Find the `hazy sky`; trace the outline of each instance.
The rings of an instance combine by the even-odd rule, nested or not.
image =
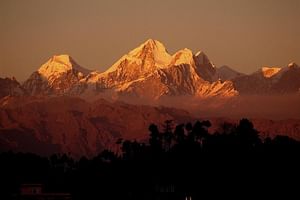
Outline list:
[[[80,0],[0,0],[0,77],[13,75],[20,80],[24,80],[35,70],[53,55],[62,54],[69,54],[81,65],[87,68],[103,71],[114,63],[117,59],[149,38],[160,40],[167,48],[171,54],[178,50],[186,47],[191,49],[195,52],[201,50],[207,54],[212,62],[219,66],[226,64],[237,70],[248,73],[256,70],[262,66],[284,66],[293,61],[300,64],[300,0],[163,0]]]

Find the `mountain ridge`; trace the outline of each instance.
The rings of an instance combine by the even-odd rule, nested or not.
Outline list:
[[[129,96],[141,98],[146,97],[154,100],[162,98],[164,96],[175,96],[190,95],[203,98],[212,97],[231,97],[243,94],[261,94],[286,93],[297,92],[300,88],[298,74],[298,67],[296,63],[291,63],[287,66],[282,68],[264,67],[257,71],[249,75],[243,74],[234,70],[227,66],[217,68],[203,51],[199,51],[194,54],[190,49],[186,48],[179,50],[172,55],[169,54],[164,44],[157,40],[149,39],[123,56],[104,72],[95,71],[91,71],[81,66],[69,55],[65,54],[53,56],[32,74],[21,86],[25,90],[24,94],[35,95],[69,95],[85,97],[90,96],[103,96],[110,94],[115,98],[122,98]],[[276,87],[280,88],[276,92]],[[290,73],[291,70],[296,74]]]
[[[198,52],[195,54],[187,48],[180,50],[172,55],[169,54],[165,46],[157,40],[149,39],[123,56],[104,72],[93,71],[85,76],[83,76],[74,81],[75,83],[66,88],[67,91],[59,91],[59,88],[57,87],[59,94],[65,93],[75,95],[95,94],[100,95],[106,92],[115,93],[118,98],[125,96],[142,97],[147,96],[151,99],[158,99],[166,95],[191,95],[204,97],[213,96],[233,96],[238,93],[232,88],[228,89],[229,84],[225,87],[217,92],[204,90],[204,88],[209,88],[214,87],[218,83],[220,88],[224,84],[219,84],[215,67],[203,52]],[[144,90],[147,88],[147,92]],[[51,84],[50,79],[49,84]]]
[[[266,95],[279,94],[300,94],[300,68],[296,63],[291,63],[284,67],[279,68],[277,67],[264,67],[253,73],[248,75],[244,75],[237,77],[232,80],[235,88],[239,91],[241,95],[249,95],[249,94],[253,95],[262,94]]]
[[[10,150],[24,152],[32,152],[42,155],[50,155],[54,153],[67,153],[77,158],[84,156],[95,156],[103,150],[108,149],[117,152],[120,150],[116,142],[121,139],[128,140],[147,141],[149,136],[148,128],[151,123],[156,123],[161,129],[165,120],[171,120],[175,125],[203,119],[181,109],[161,106],[134,105],[118,101],[109,101],[101,99],[91,102],[76,97],[66,96],[44,97],[46,96],[8,96],[0,99],[0,152]],[[260,131],[263,138],[275,136],[269,134],[284,134],[299,140],[300,120],[296,119],[277,120],[253,119],[254,126]],[[220,117],[203,118],[211,120],[213,125],[209,133],[213,133],[222,127],[224,123],[234,123],[236,119]]]

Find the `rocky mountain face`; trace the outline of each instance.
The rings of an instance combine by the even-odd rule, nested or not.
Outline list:
[[[3,97],[10,95],[13,96],[23,95],[27,93],[26,92],[24,88],[21,85],[14,77],[12,78],[1,78],[0,76],[0,100]]]
[[[281,68],[275,67],[264,67],[259,70],[253,74],[240,76],[233,79],[234,87],[238,90],[241,95],[246,94],[256,95],[283,94],[293,94],[298,93],[299,95],[300,89],[300,68],[296,63],[292,63],[285,67]]]
[[[244,75],[245,74],[236,71],[232,69],[228,66],[226,65],[224,65],[218,68],[217,69],[218,77],[222,80],[231,80]]]

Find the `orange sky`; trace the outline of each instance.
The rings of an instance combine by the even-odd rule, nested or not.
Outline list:
[[[78,63],[87,68],[102,71],[112,65],[117,59],[149,38],[160,40],[167,48],[171,54],[180,49],[187,47],[194,51],[203,50],[218,67],[225,64],[237,70],[248,73],[254,71],[263,66],[284,66],[293,61],[300,64],[300,0],[180,0],[153,0],[149,1],[135,0],[35,0],[0,0],[0,77],[9,76],[14,76],[21,81],[25,79],[51,56],[55,54],[70,54]]]

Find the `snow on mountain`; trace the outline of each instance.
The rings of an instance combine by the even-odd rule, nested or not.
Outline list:
[[[217,81],[216,81],[211,84],[203,85],[199,87],[197,92],[197,96],[204,97],[230,97],[238,95],[239,93],[234,87],[233,83],[230,81],[223,81],[219,80]]]
[[[168,65],[172,66],[175,65],[187,64],[194,65],[193,54],[191,50],[187,48],[184,49],[177,52],[172,56],[172,60],[171,61]]]
[[[290,62],[292,63],[289,63],[287,67],[290,68],[299,68],[299,66],[294,62]]]
[[[161,68],[165,67],[169,64],[171,59],[171,55],[169,55],[164,45],[160,42],[156,40],[150,39],[149,39],[138,47],[131,51],[120,59],[107,70],[105,72],[106,74],[109,73],[116,71],[120,68],[123,68],[124,65],[128,66],[129,65],[133,65],[131,69],[131,70],[138,69],[138,70],[141,74],[150,72],[156,69],[157,68]]]
[[[282,68],[282,70],[277,74],[279,75],[274,76],[275,82],[274,80],[273,86],[273,90],[280,94],[291,93],[300,93],[300,67],[295,63],[291,63],[286,67]]]
[[[203,90],[196,89],[205,84],[209,89],[209,85],[218,80],[216,68],[203,52],[199,52],[194,55],[192,51],[186,48],[179,51],[171,56],[167,51],[164,45],[160,41],[150,39],[135,49],[134,49],[120,59],[107,70],[103,73],[96,72],[92,73],[85,78],[85,81],[81,81],[81,88],[85,88],[82,93],[93,93],[90,89],[101,93],[107,91],[117,92],[120,95],[131,95],[141,97],[148,97],[156,99],[166,95],[195,95]],[[232,94],[230,91],[226,94]],[[205,91],[207,95],[209,92]],[[220,84],[218,82],[214,84]],[[221,94],[219,92],[215,94]]]
[[[56,55],[51,58],[44,64],[38,69],[39,74],[43,75],[44,77],[49,78],[54,75],[58,75],[62,73],[65,73],[71,70],[75,70],[79,72],[82,76],[87,75],[90,71],[80,66],[75,62],[71,56],[67,55]]]
[[[68,55],[58,55],[51,58],[44,64],[25,81],[23,85],[25,89],[29,91],[30,94],[63,94],[67,92],[82,79],[87,75],[90,71],[82,67],[75,62],[73,58]]]
[[[262,73],[264,77],[269,78],[277,74],[282,68],[278,67],[262,67]]]
[[[122,57],[107,70],[103,73],[95,72],[90,74],[86,79],[86,87],[91,88],[96,88],[90,85],[96,85],[97,91],[102,91],[103,89],[118,88],[123,88],[131,83],[146,77],[152,74],[158,69],[162,68],[167,67],[171,60],[171,58],[163,44],[156,40],[149,39],[138,47]]]
[[[287,66],[282,68],[276,67],[264,67],[252,74],[246,75],[240,73],[226,66],[216,68],[205,53],[200,51],[195,54],[189,49],[185,48],[176,52],[172,55],[169,54],[165,46],[157,40],[149,39],[122,57],[103,73],[96,71],[91,72],[77,64],[69,55],[63,55],[53,56],[26,80],[22,87],[30,94],[34,95],[38,94],[47,95],[60,95],[64,94],[94,98],[108,95],[116,99],[127,96],[143,98],[158,99],[164,96],[179,96],[186,95],[204,97],[220,96],[225,97],[235,96],[239,94],[278,94],[299,92],[300,84],[299,68],[296,63],[291,63]]]

